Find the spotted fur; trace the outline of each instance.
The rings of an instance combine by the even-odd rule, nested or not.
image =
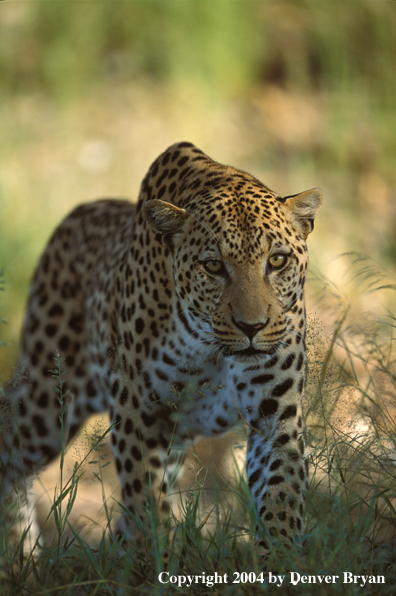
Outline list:
[[[11,485],[53,459],[61,449],[57,380],[50,375],[56,350],[66,358],[67,386],[75,400],[70,419],[70,439],[90,413],[108,410],[113,424],[112,444],[125,507],[144,518],[150,485],[156,503],[167,494],[167,459],[171,445],[187,445],[199,435],[215,436],[244,421],[250,428],[246,465],[248,482],[257,511],[271,535],[276,533],[292,543],[303,529],[304,492],[308,485],[308,473],[304,455],[304,429],[302,402],[306,373],[304,285],[308,261],[306,239],[321,204],[321,191],[317,188],[282,199],[251,175],[216,163],[190,143],[180,143],[167,149],[152,165],[143,182],[137,206],[124,201],[104,200],[78,207],[64,220],[49,242],[35,274],[24,328],[19,368],[28,371],[24,379],[11,383],[6,393],[6,405],[13,405],[17,416],[10,416],[8,432],[4,435],[1,467],[3,494],[9,494]],[[266,538],[257,538],[261,553],[269,547]],[[120,530],[128,529],[124,519]]]

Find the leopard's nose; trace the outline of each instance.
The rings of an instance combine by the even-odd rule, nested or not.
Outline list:
[[[251,340],[252,340],[255,335],[268,324],[269,318],[265,322],[261,322],[254,324],[248,324],[241,321],[237,321],[232,317],[233,324],[238,328]]]

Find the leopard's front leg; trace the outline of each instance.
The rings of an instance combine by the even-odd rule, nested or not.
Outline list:
[[[117,525],[117,533],[127,533],[128,538],[132,543],[141,544],[143,535],[139,528],[140,523],[146,526],[148,509],[156,516],[159,521],[163,521],[169,517],[170,506],[168,492],[169,473],[172,466],[169,460],[169,439],[163,432],[163,424],[161,424],[161,409],[155,405],[143,407],[131,413],[129,408],[119,408],[112,422],[112,446],[117,470],[122,490],[122,499],[125,510]],[[130,511],[131,517],[127,514],[126,510]],[[134,517],[139,519],[134,524]]]
[[[293,544],[303,531],[305,490],[308,486],[308,467],[304,457],[304,427],[302,413],[302,398],[306,374],[305,353],[302,349],[296,353],[280,356],[276,355],[270,360],[259,367],[247,367],[241,372],[244,382],[237,383],[236,389],[242,415],[250,427],[246,465],[248,482],[254,503],[259,516],[267,527],[270,535],[279,536],[287,544]],[[257,537],[260,554],[265,555],[268,551],[269,545],[267,540]]]

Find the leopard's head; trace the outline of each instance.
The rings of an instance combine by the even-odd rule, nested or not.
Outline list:
[[[181,304],[181,312],[188,313],[194,321],[200,338],[204,337],[228,356],[252,356],[261,352],[271,353],[283,340],[293,317],[287,315],[294,306],[297,313],[302,298],[308,262],[306,239],[313,228],[313,223],[322,201],[321,189],[316,188],[282,199],[248,174],[216,164],[216,182],[203,178],[200,188],[195,182],[193,193],[186,186],[173,203],[160,199],[150,199],[142,207],[142,216],[156,232],[161,234],[162,242],[168,247],[173,263],[174,288]]]

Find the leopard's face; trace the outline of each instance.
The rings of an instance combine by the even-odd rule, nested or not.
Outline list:
[[[200,247],[184,245],[175,253],[174,268],[175,289],[184,308],[189,310],[197,320],[204,321],[208,336],[225,348],[224,353],[238,352],[251,348],[260,351],[268,351],[281,341],[287,331],[286,314],[299,297],[302,290],[306,264],[306,251],[301,259],[290,246],[279,240],[273,241],[264,234],[254,248],[248,240],[250,235],[235,233],[231,242],[222,237],[218,243],[209,233]],[[196,236],[198,226],[193,225],[192,237]],[[303,264],[303,275],[299,274],[299,264]]]
[[[200,338],[215,346],[226,356],[249,357],[274,351],[281,343],[294,319],[288,314],[302,296],[308,260],[306,237],[312,228],[311,222],[320,206],[320,194],[316,189],[284,200],[249,178],[243,187],[238,179],[238,188],[231,189],[229,183],[223,192],[215,191],[194,196],[184,210],[162,201],[149,201],[144,207],[144,216],[158,231],[165,218],[174,219],[174,230],[167,227],[165,241],[170,246],[173,260],[174,285],[184,313],[188,311],[200,333]]]

